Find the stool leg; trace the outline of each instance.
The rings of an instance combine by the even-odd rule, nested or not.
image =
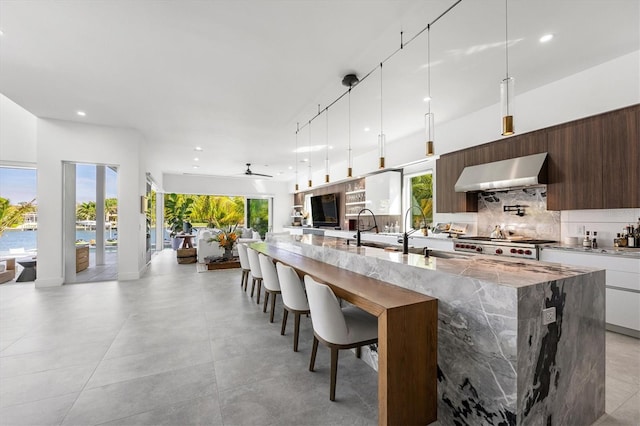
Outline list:
[[[288,315],[288,311],[285,307],[283,310],[283,315],[281,331],[281,335],[283,335],[285,334],[286,326]]]
[[[260,278],[258,279],[257,280],[257,304],[261,303],[260,302],[261,291],[262,283],[262,279]]]
[[[331,347],[331,373],[330,396],[330,400],[335,401],[336,380],[337,378],[338,350],[337,348]]]
[[[244,290],[246,293],[247,289],[249,276],[249,271],[245,271],[246,273],[244,281]]]
[[[295,313],[294,320],[294,352],[298,352],[298,344],[300,317],[300,313]]]
[[[275,306],[277,293],[274,293],[271,302],[271,306],[270,319],[270,323],[273,323],[274,317]]]
[[[356,356],[357,358],[361,358],[361,346],[357,346],[359,347],[356,347]]]
[[[250,297],[253,297],[254,293],[255,286],[256,282],[256,279],[254,278],[252,278],[252,286],[251,290]]]
[[[309,371],[314,371],[315,360],[318,346],[318,341],[314,334],[314,337],[312,349]]]
[[[266,313],[266,310],[270,294],[271,293],[265,290],[265,296],[264,300],[263,313]]]

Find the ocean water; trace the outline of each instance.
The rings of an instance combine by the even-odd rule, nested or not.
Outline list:
[[[6,230],[0,237],[0,256],[9,254],[9,249],[14,249],[23,248],[27,251],[37,249],[37,231]],[[88,242],[95,239],[96,231],[76,230],[76,240],[84,240]],[[117,240],[117,231],[105,231],[105,239],[116,238]],[[155,229],[151,229],[151,244],[155,246]],[[107,246],[107,250],[116,248],[114,248]]]

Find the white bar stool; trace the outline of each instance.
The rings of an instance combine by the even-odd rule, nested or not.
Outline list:
[[[251,270],[248,257],[247,251],[248,249],[246,243],[238,243],[238,252],[242,273],[240,286],[242,290],[243,285],[245,293],[247,289],[248,280]]]
[[[285,334],[286,325],[289,311],[294,314],[294,337],[293,348],[294,352],[298,352],[298,345],[300,318],[301,314],[310,314],[309,305],[304,290],[303,284],[295,270],[279,262],[276,265],[277,272],[280,283],[281,291],[284,307],[283,317],[281,331],[281,335]]]
[[[273,323],[274,313],[277,294],[281,294],[281,290],[276,268],[271,258],[261,253],[258,256],[263,279],[265,294],[263,310],[265,313],[270,295],[272,295],[271,304],[270,323]]]
[[[318,343],[320,341],[331,349],[331,371],[330,400],[335,402],[335,393],[337,373],[338,353],[339,349],[347,349],[356,348],[356,356],[360,357],[360,346],[378,342],[377,318],[360,309],[352,306],[341,308],[339,303],[331,288],[326,285],[318,283],[311,277],[307,275],[304,279],[311,313],[314,336],[313,346],[309,370],[313,372]]]
[[[253,297],[255,287],[257,282],[257,302],[259,305],[260,301],[261,287],[263,278],[261,270],[257,251],[249,247],[247,249],[247,253],[251,271],[252,278],[252,282],[251,297]]]

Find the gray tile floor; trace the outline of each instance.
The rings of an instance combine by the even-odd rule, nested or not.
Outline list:
[[[35,289],[33,283],[0,285],[0,425],[47,425],[142,424],[149,425],[224,424],[228,425],[369,424],[377,423],[377,375],[368,366],[347,352],[341,352],[336,403],[329,402],[329,356],[327,348],[320,347],[315,373],[307,371],[312,335],[310,319],[303,318],[299,353],[292,353],[292,323],[286,336],[280,336],[281,302],[277,306],[275,323],[269,324],[268,317],[249,295],[239,289],[239,270],[196,272],[195,265],[178,265],[173,250],[166,250],[154,258],[149,271],[144,278],[133,281],[78,284],[46,289]],[[599,420],[598,425],[638,425],[640,419],[640,341],[612,333],[607,333],[607,414]]]

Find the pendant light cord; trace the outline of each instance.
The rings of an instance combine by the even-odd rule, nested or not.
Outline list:
[[[352,162],[351,155],[352,151],[351,144],[351,87],[349,87],[348,94],[348,145],[349,143],[348,150],[348,167],[351,168],[352,166]]]
[[[386,62],[412,42],[424,32],[448,13],[455,7],[464,0],[457,0],[443,12],[407,41],[403,42],[403,31],[401,31],[401,42],[400,46],[380,62],[381,64]],[[350,93],[352,86],[348,89],[330,103],[329,103],[325,109],[326,111],[335,104]],[[379,68],[377,64],[374,68],[364,75],[364,77],[360,78],[358,84],[362,83],[366,79]],[[301,127],[303,128],[317,118],[322,113],[320,112],[314,116],[305,124]]]
[[[505,0],[505,48],[506,62],[505,60],[506,68],[506,79],[510,78],[509,77],[509,65],[508,44],[509,44],[508,39],[508,0]]]
[[[383,131],[383,79],[382,70],[383,64],[381,61],[380,66],[380,132],[381,136],[384,132]]]
[[[431,74],[430,47],[430,23],[427,27],[427,45],[428,77],[428,112],[431,113],[431,100],[432,102],[431,93]]]

